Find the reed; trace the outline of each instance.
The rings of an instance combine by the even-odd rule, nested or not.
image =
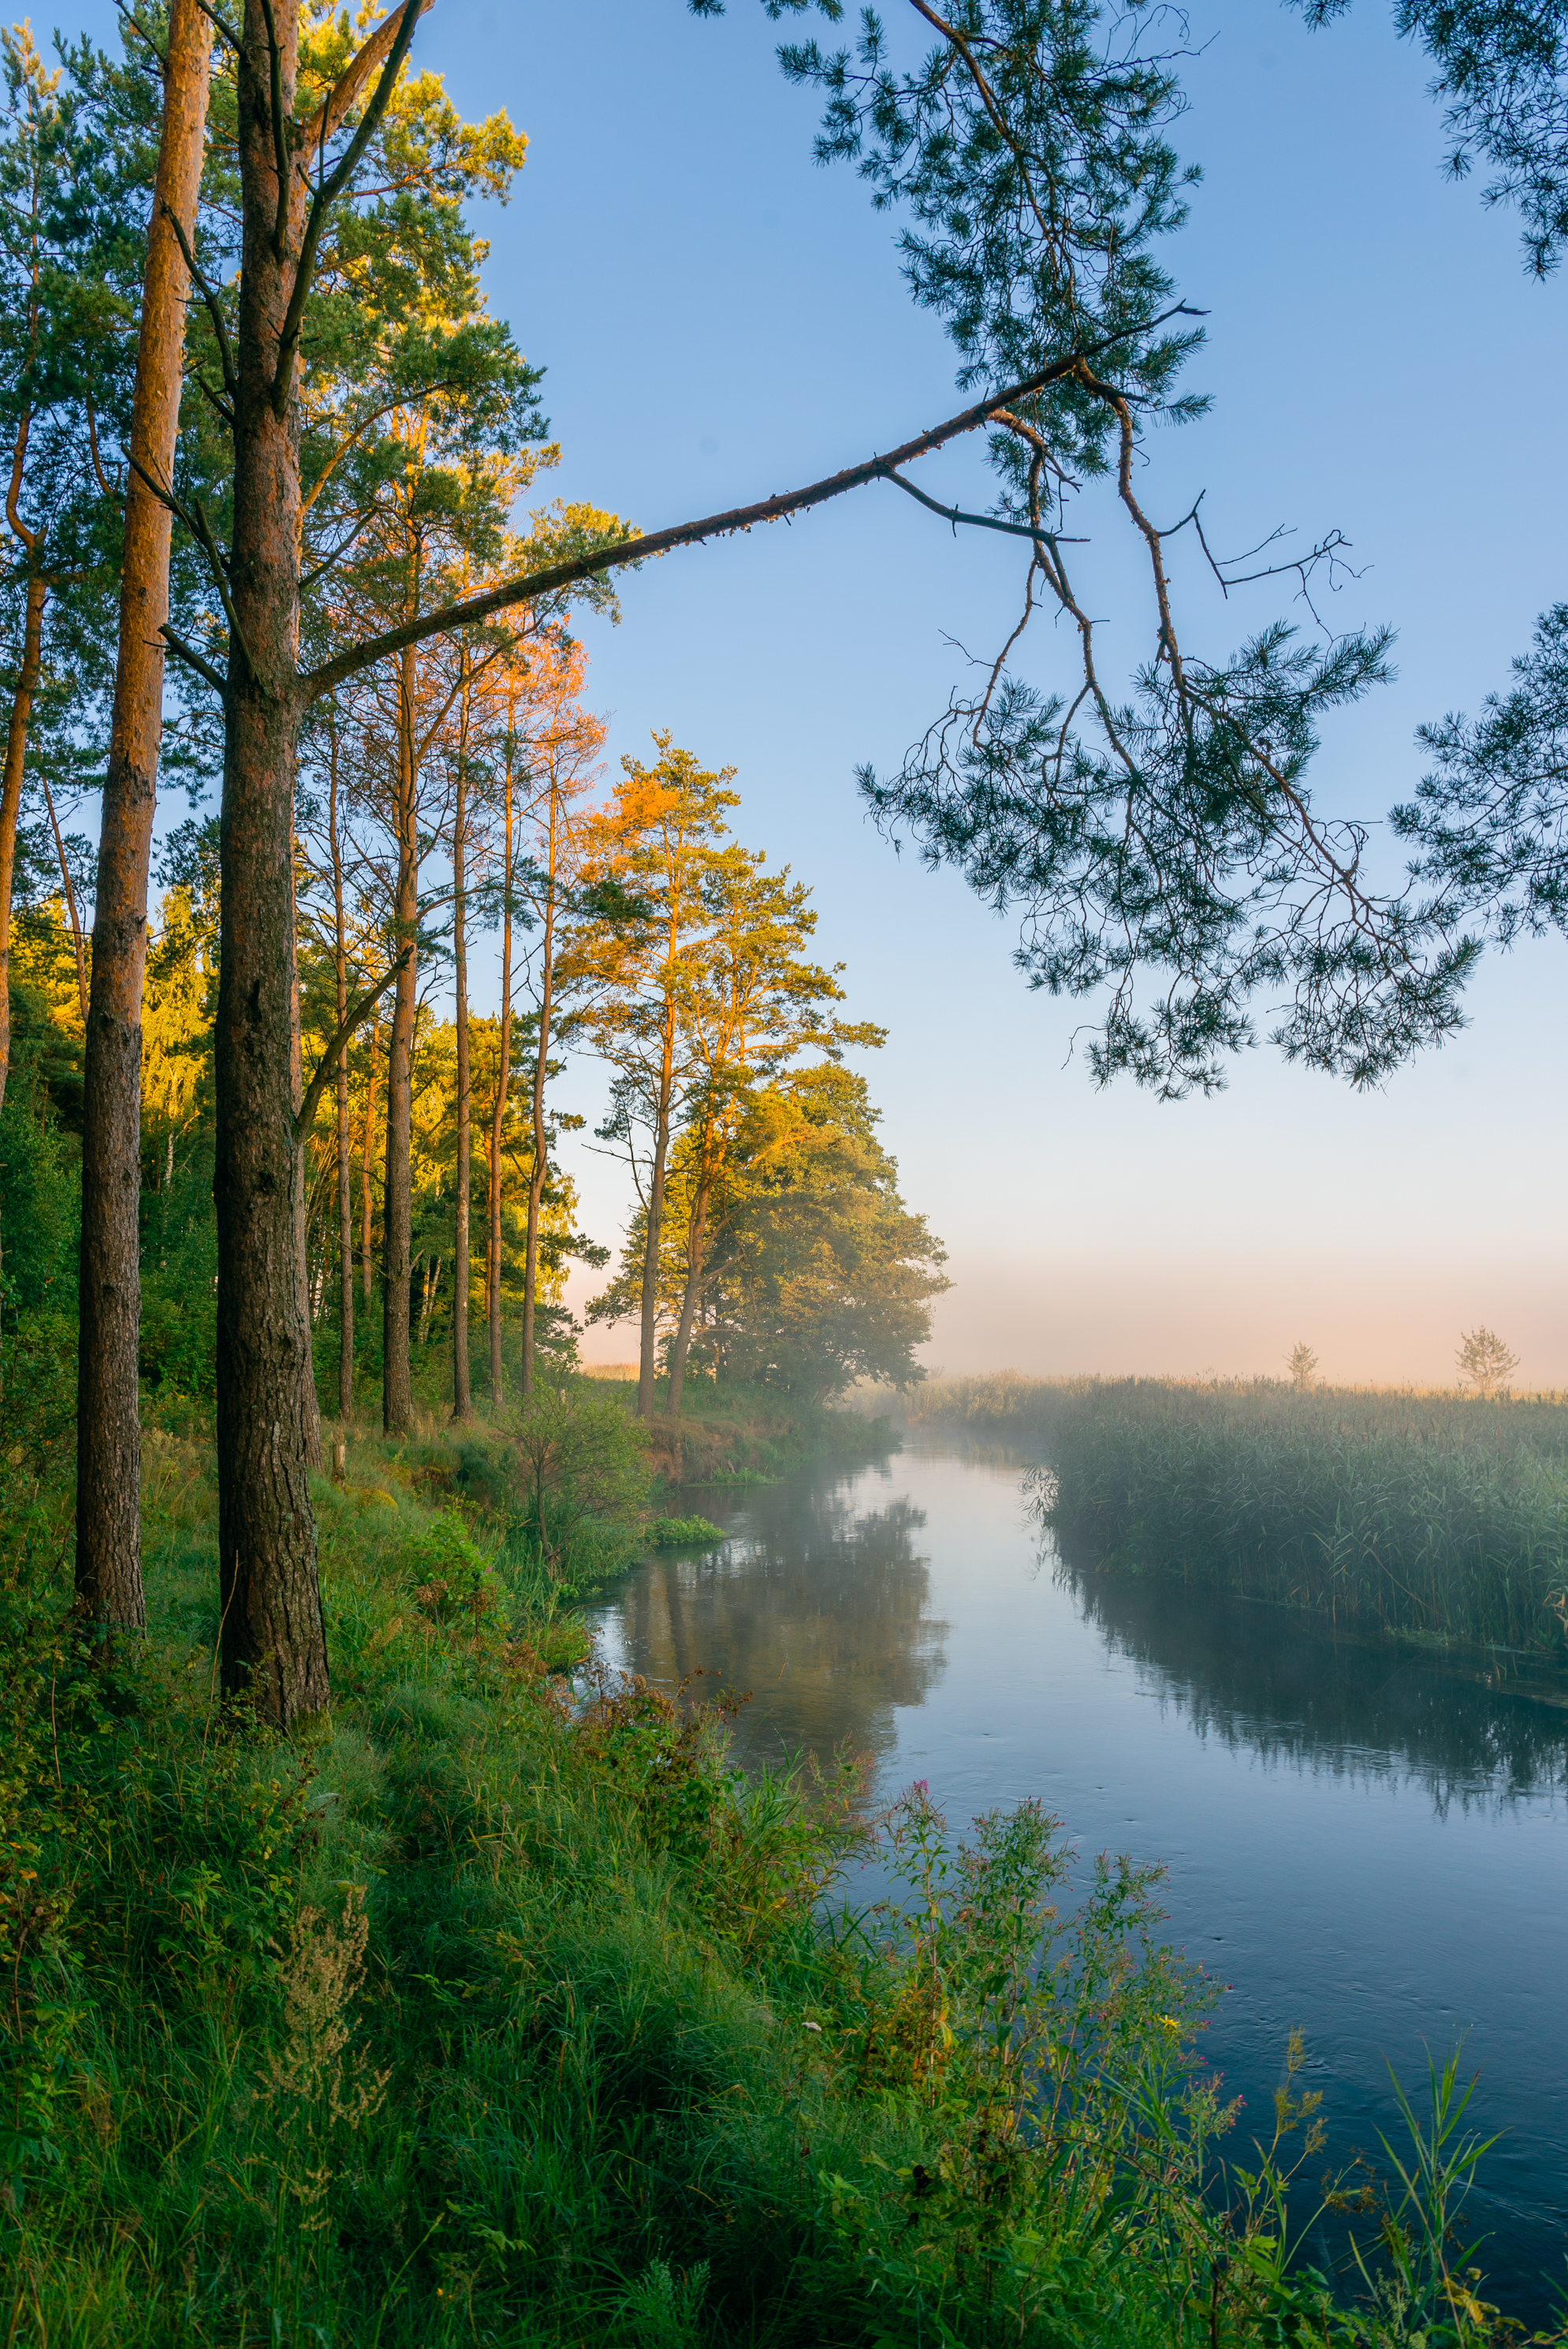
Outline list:
[[[1037,1444],[1050,1465],[1034,1478],[1037,1506],[1051,1525],[1091,1546],[1097,1558],[1317,1611],[1334,1620],[1416,1637],[1561,1655],[1568,1651],[1568,1400],[1552,1393],[1481,1401],[1418,1388],[1323,1388],[1303,1394],[1279,1381],[1031,1381],[1009,1374],[941,1383],[919,1392],[919,1416]]]

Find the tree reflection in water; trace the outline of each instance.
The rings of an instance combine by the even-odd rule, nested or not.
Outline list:
[[[1374,1637],[1352,1637],[1283,1608],[1185,1588],[1175,1580],[1097,1568],[1089,1552],[1057,1537],[1042,1557],[1115,1651],[1159,1674],[1162,1698],[1187,1714],[1196,1734],[1253,1752],[1268,1762],[1361,1778],[1409,1778],[1428,1791],[1439,1813],[1568,1788],[1568,1692],[1562,1675],[1501,1651],[1493,1656],[1490,1685],[1485,1660],[1449,1661]]]
[[[732,1516],[724,1545],[700,1556],[661,1559],[641,1569],[603,1619],[616,1661],[666,1685],[699,1671],[711,1677],[698,1687],[753,1693],[735,1733],[739,1753],[764,1759],[807,1749],[825,1758],[842,1744],[879,1757],[895,1744],[897,1709],[919,1705],[944,1671],[946,1623],[930,1617],[929,1561],[915,1547],[925,1514],[901,1496],[867,1513],[850,1507],[846,1483],[834,1482],[813,1487],[761,1490]],[[715,1497],[707,1491],[698,1498],[711,1512]]]

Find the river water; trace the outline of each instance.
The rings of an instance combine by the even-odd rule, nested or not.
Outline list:
[[[1324,2167],[1399,2139],[1387,2068],[1424,2087],[1426,2061],[1462,2041],[1464,2075],[1480,2074],[1469,2118],[1505,2136],[1486,2159],[1467,2216],[1482,2234],[1490,2295],[1531,2323],[1544,2322],[1568,2278],[1568,1710],[1521,1692],[1504,1656],[1493,1686],[1376,1646],[1355,1645],[1266,1607],[1088,1568],[1063,1557],[1026,1508],[1018,1457],[914,1437],[888,1462],[846,1473],[822,1469],[775,1486],[691,1491],[671,1504],[724,1526],[722,1546],[642,1564],[598,1617],[607,1661],[668,1685],[699,1668],[751,1698],[736,1730],[742,1758],[831,1751],[845,1740],[873,1755],[881,1799],[922,1777],[955,1828],[981,1811],[1037,1796],[1086,1855],[1106,1848],[1166,1865],[1169,1937],[1228,1989],[1203,2044],[1230,2094],[1246,2099],[1238,2137],[1267,2136],[1288,2033],[1301,2027],[1330,2130]]]

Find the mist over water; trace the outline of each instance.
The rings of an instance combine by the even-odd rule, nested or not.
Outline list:
[[[742,1759],[852,1746],[873,1756],[878,1799],[922,1777],[956,1827],[981,1810],[1038,1796],[1085,1854],[1106,1847],[1167,1865],[1170,1937],[1227,1988],[1205,2050],[1245,2106],[1231,2151],[1268,2130],[1288,2032],[1302,2027],[1330,2130],[1324,2164],[1381,2155],[1376,2132],[1398,2132],[1386,2063],[1413,2088],[1457,2040],[1481,2083],[1472,2112],[1485,2134],[1503,2128],[1470,2209],[1494,2298],[1535,2323],[1568,2281],[1568,2033],[1563,2026],[1568,1925],[1568,1686],[1514,1678],[1520,1660],[1497,1655],[1492,1683],[1403,1651],[1334,1636],[1280,1609],[1094,1568],[1043,1535],[1021,1491],[1022,1456],[919,1438],[889,1462],[846,1475],[821,1472],[778,1486],[695,1496],[728,1537],[714,1551],[642,1566],[599,1618],[607,1659],[667,1683],[702,1670],[712,1687],[752,1692],[736,1733]]]

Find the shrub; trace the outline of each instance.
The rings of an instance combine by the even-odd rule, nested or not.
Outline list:
[[[597,1571],[627,1552],[628,1522],[645,1503],[649,1484],[644,1432],[616,1401],[597,1393],[589,1381],[576,1380],[555,1384],[541,1381],[526,1406],[506,1427],[515,1459],[518,1521],[553,1576],[564,1578],[569,1567]]]
[[[701,1516],[656,1517],[647,1528],[646,1538],[649,1547],[657,1550],[711,1547],[724,1541],[723,1530]]]

